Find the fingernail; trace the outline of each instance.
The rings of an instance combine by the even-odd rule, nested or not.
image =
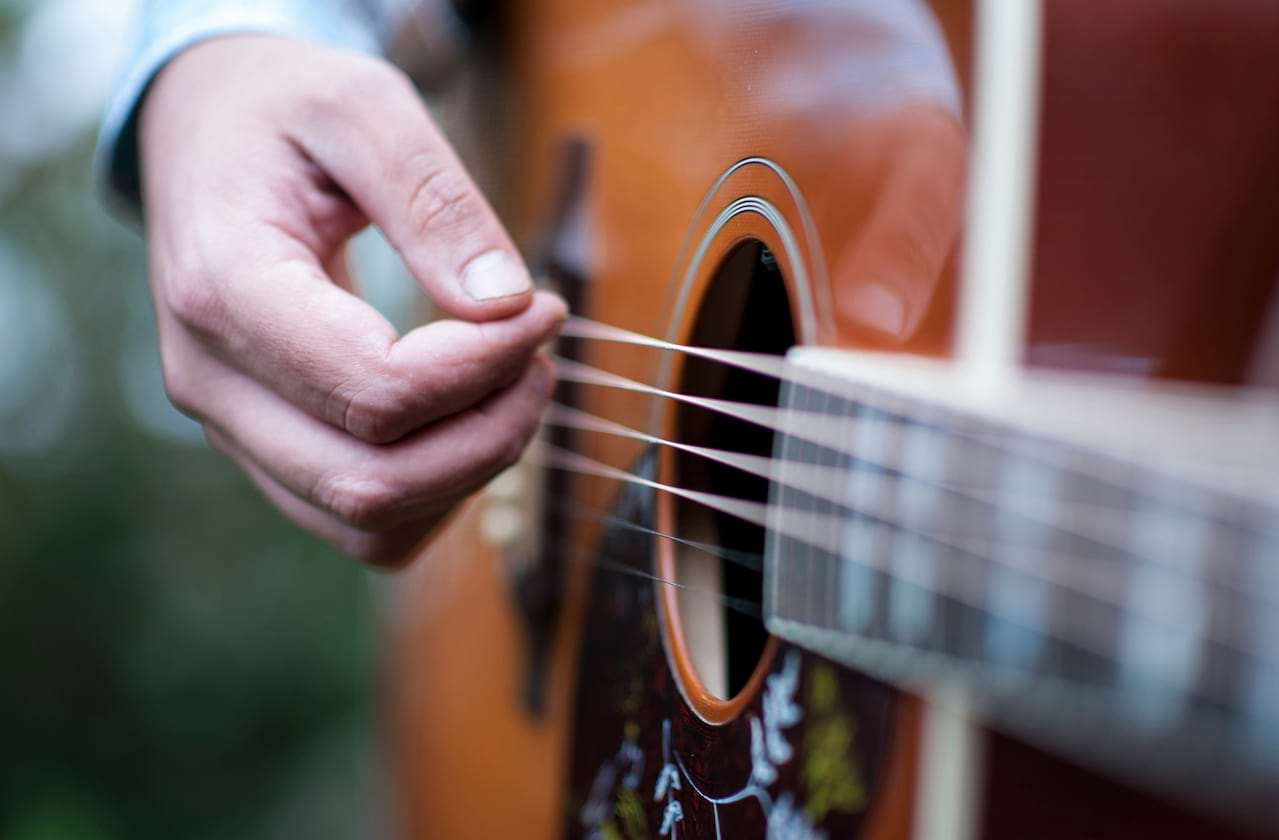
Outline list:
[[[866,327],[888,335],[900,337],[906,329],[907,309],[905,300],[897,290],[880,282],[855,287],[846,298],[847,313],[852,319]]]
[[[461,278],[461,286],[468,296],[477,301],[485,301],[528,293],[532,287],[530,278],[522,263],[506,251],[494,250],[485,253],[473,259],[464,269]]]

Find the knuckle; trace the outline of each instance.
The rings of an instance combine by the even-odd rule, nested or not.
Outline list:
[[[520,460],[539,427],[542,413],[542,400],[535,405],[522,400],[518,403],[509,405],[503,412],[486,414],[489,421],[485,436],[490,442],[491,453],[487,465],[495,472],[508,468]]]
[[[203,334],[210,335],[218,333],[226,321],[227,311],[225,300],[212,284],[199,282],[179,282],[169,284],[166,299],[168,309],[179,323],[192,330]]]
[[[414,103],[422,102],[417,86],[408,73],[402,68],[393,63],[379,59],[365,59],[375,66],[374,74],[378,87],[378,91],[388,95],[400,97],[407,96],[411,97]]]
[[[532,429],[521,431],[509,437],[505,443],[502,461],[502,470],[512,466],[520,460],[529,441]]]
[[[321,505],[343,523],[358,529],[375,529],[385,523],[398,507],[399,495],[390,484],[376,477],[364,475],[333,475],[321,480],[316,496]]]
[[[516,461],[521,458],[540,428],[541,422],[541,411],[531,414],[514,437],[515,457],[512,461]]]
[[[526,428],[523,424],[515,428],[507,427],[494,429],[490,437],[490,445],[483,461],[486,473],[494,474],[511,466],[520,460],[533,431],[532,427]]]
[[[315,87],[316,97],[311,104],[315,110],[328,117],[348,118],[353,111],[364,111],[370,100],[411,84],[403,73],[389,63],[372,57],[354,55],[344,57],[345,61],[340,73],[332,74],[329,84]]]
[[[511,384],[519,378],[529,361],[529,350],[521,343],[513,340],[504,332],[494,332],[490,323],[481,323],[476,326],[483,339],[471,357],[463,360],[467,377],[494,386],[504,387]]]
[[[469,178],[450,160],[441,155],[431,154],[419,154],[406,164],[407,174],[405,182],[411,184],[406,215],[413,231],[420,235],[442,230],[454,231],[480,225],[483,209]]]
[[[382,444],[393,442],[406,432],[410,414],[408,400],[398,387],[388,381],[377,385],[364,387],[332,400],[338,407],[330,410],[330,414],[339,414],[339,425],[350,434],[369,443]],[[340,389],[334,394],[342,394]]]

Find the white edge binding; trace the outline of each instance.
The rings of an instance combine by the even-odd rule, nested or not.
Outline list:
[[[981,0],[977,3],[974,87],[974,128],[968,180],[967,231],[963,257],[956,358],[972,388],[997,388],[1021,363],[1026,329],[1027,276],[1032,228],[1039,109],[1041,0]],[[967,700],[961,693],[943,698],[935,697],[925,702],[920,783],[916,805],[915,840],[969,840],[977,835],[980,817],[983,736],[972,721]]]

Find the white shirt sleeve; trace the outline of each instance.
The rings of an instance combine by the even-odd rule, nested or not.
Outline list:
[[[140,174],[137,156],[137,116],[139,105],[159,70],[178,53],[194,44],[220,35],[248,32],[289,34],[368,53],[380,52],[392,34],[403,0],[142,0],[135,46],[109,109],[99,138],[95,164],[97,180],[105,189],[109,200],[133,215],[141,210]]]

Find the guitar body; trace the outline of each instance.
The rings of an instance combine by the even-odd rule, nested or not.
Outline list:
[[[597,321],[677,343],[779,354],[796,343],[946,356],[952,343],[970,136],[974,16],[968,2],[818,3],[651,0],[542,0],[520,4],[499,22],[513,95],[510,148],[501,168],[516,191],[503,205],[508,219],[575,299],[575,311]],[[925,701],[762,631],[760,571],[729,560],[763,556],[766,535],[649,486],[583,474],[545,482],[526,467],[524,489],[476,498],[394,584],[388,717],[397,809],[407,837],[908,837],[920,829]],[[1279,241],[1254,220],[1279,217],[1279,108],[1256,88],[1279,74],[1275,13],[1226,2],[1210,13],[1197,3],[1061,3],[1045,4],[1041,150],[1031,265],[1030,360],[1039,364],[1235,382],[1245,377],[1279,264]],[[984,733],[973,811],[983,837],[1228,836],[1234,830],[1000,734]],[[560,399],[647,434],[769,454],[773,439],[639,391],[576,387]],[[765,385],[651,348],[577,340],[572,359],[665,390],[763,405],[777,398]],[[745,484],[639,439],[578,433],[558,441],[586,457],[661,484],[767,499],[767,484]],[[512,498],[538,497],[539,522],[518,545],[489,539],[485,519]],[[1188,136],[1186,150],[1165,147],[1125,182],[1117,174],[1145,143],[1201,129],[1208,113],[1223,124],[1246,119],[1250,130]],[[1211,34],[1236,57],[1189,80],[1177,75],[1188,32]],[[1143,80],[1129,102],[1110,78]],[[819,608],[829,592],[787,593]]]

